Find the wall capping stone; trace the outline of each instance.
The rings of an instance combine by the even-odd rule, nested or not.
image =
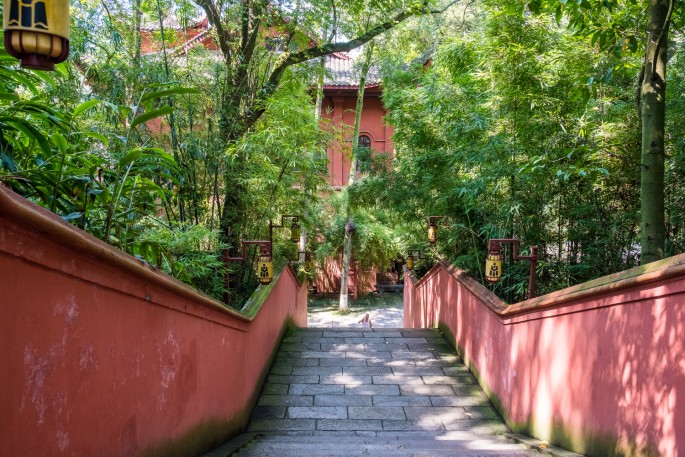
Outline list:
[[[681,254],[645,265],[636,267],[599,278],[517,303],[509,305],[483,285],[471,277],[461,269],[442,260],[435,264],[419,281],[411,271],[404,277],[409,277],[418,291],[423,287],[437,274],[442,270],[448,272],[451,276],[485,303],[493,313],[497,314],[501,319],[511,319],[534,313],[574,305],[581,301],[602,296],[612,296],[618,292],[644,286],[651,283],[660,283],[685,275],[685,254]],[[610,306],[614,304],[611,300],[607,300],[602,306]]]

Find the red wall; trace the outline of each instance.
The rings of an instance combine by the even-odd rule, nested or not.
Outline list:
[[[313,283],[319,293],[329,294],[340,293],[342,266],[341,255],[337,259],[331,258],[326,259],[322,268],[318,268]],[[351,265],[349,280],[349,292],[354,294],[355,299],[360,295],[374,292],[376,284],[376,270],[365,271],[361,271]]]
[[[458,270],[440,263],[417,283],[414,277],[405,284],[405,327],[432,327],[440,325],[452,338],[463,357],[512,428],[573,450],[595,456],[638,455],[685,456],[685,254],[509,306],[506,305],[481,285]]]
[[[0,456],[194,456],[226,439],[244,427],[287,320],[306,327],[306,286],[300,285],[289,265],[274,283],[257,314],[250,318],[228,309],[167,276],[142,265],[137,260],[62,222],[59,218],[0,187],[0,279],[2,287],[0,310]]]

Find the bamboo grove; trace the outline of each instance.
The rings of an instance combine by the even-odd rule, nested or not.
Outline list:
[[[71,56],[52,73],[20,69],[4,49],[0,57],[0,182],[83,229],[218,299],[226,299],[224,248],[237,252],[239,240],[268,237],[268,223],[284,214],[299,214],[317,265],[342,254],[348,221],[357,225],[350,242],[351,257],[360,269],[380,268],[416,249],[429,255],[418,271],[443,257],[481,281],[488,238],[517,236],[523,247],[540,246],[539,289],[540,294],[685,251],[685,70],[682,5],[678,2],[596,1],[351,1],[347,2],[167,0],[94,1],[78,0],[71,3]],[[392,163],[357,146],[348,148],[362,176],[340,192],[327,187],[326,149],[335,141],[349,141],[349,132],[332,129],[317,113],[322,58],[334,52],[359,50],[374,45],[372,64],[381,72],[386,121],[395,128],[395,155]],[[207,17],[216,47],[174,48],[178,30]],[[511,264],[494,291],[513,303],[525,296],[527,265]],[[240,306],[258,284],[248,264],[231,266],[231,305]],[[438,243],[430,248],[424,240],[427,216],[447,215]],[[298,255],[285,234],[275,230],[275,257],[284,261]],[[143,50],[143,35],[154,42],[154,52]],[[300,265],[301,275],[313,277],[313,268]],[[662,128],[652,117],[663,107]]]

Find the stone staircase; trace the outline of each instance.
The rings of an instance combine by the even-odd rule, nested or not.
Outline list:
[[[507,438],[507,428],[461,361],[437,330],[376,329],[298,329],[285,338],[254,412],[247,432],[203,457],[250,456],[459,456],[527,456],[540,454]]]
[[[375,287],[378,292],[402,292],[404,288],[404,285],[399,283],[399,277],[398,273],[390,272],[378,272],[376,275],[376,283]]]

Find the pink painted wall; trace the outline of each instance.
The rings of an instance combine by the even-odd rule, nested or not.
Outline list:
[[[194,456],[221,442],[244,427],[287,321],[306,327],[306,285],[300,285],[289,265],[275,282],[256,315],[248,317],[232,311],[171,278],[140,264],[137,260],[88,235],[0,186],[0,406],[0,456]]]
[[[345,89],[328,89],[322,104],[322,117],[330,120],[335,128],[343,130],[344,144],[334,143],[328,150],[329,185],[336,187],[342,187],[347,185],[349,179],[351,146],[355,114],[356,100],[356,88],[347,88]],[[387,154],[389,159],[392,159],[394,151],[394,144],[392,140],[394,129],[384,123],[385,109],[380,98],[380,90],[376,88],[368,88],[365,96],[360,125],[360,135],[364,134],[371,137],[371,150]]]
[[[685,456],[685,254],[606,277],[508,307],[485,288],[458,269],[440,263],[418,282],[413,278],[405,283],[405,327],[442,327],[451,334],[461,354],[512,428],[592,456],[635,455]]]

